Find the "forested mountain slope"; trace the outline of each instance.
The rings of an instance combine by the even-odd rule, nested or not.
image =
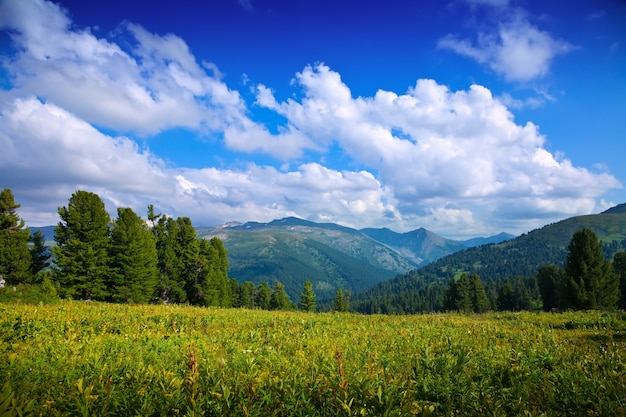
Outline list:
[[[355,301],[366,303],[368,299],[388,300],[396,302],[400,299],[428,305],[439,300],[428,300],[428,288],[447,284],[451,278],[462,273],[476,273],[485,281],[505,281],[516,277],[533,276],[541,266],[552,264],[562,266],[566,258],[568,246],[573,234],[580,229],[587,228],[593,231],[604,244],[605,257],[610,260],[616,252],[626,248],[626,204],[622,204],[599,214],[573,217],[535,230],[511,240],[497,244],[485,245],[464,250],[448,255],[413,272],[402,275],[355,295]],[[437,297],[441,297],[441,291],[435,291]],[[417,300],[416,296],[424,299]]]
[[[206,237],[217,237],[221,239],[228,251],[230,270],[229,275],[240,282],[249,281],[256,283],[278,280],[284,283],[287,292],[293,300],[297,300],[305,281],[310,280],[319,299],[332,298],[337,289],[360,291],[418,267],[453,252],[466,248],[462,243],[447,239],[425,229],[404,233],[397,233],[388,229],[368,229],[358,230],[331,223],[317,223],[292,217],[265,223],[249,222],[244,224],[231,223],[215,228],[198,228],[198,235]]]

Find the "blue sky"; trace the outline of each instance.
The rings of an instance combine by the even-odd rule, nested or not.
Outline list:
[[[85,1],[0,0],[0,188],[12,188],[24,219],[33,226],[58,223],[57,209],[79,188],[99,193],[112,215],[118,207],[130,207],[144,215],[148,204],[171,216],[189,216],[196,225],[214,226],[230,221],[267,221],[288,216],[355,227],[387,227],[400,232],[424,227],[447,237],[462,238],[506,232],[518,234],[573,215],[597,213],[626,200],[626,2],[614,0],[558,2],[501,0],[400,1],[254,0],[128,2],[119,0]]]

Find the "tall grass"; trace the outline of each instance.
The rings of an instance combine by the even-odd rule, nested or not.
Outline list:
[[[210,416],[295,415],[307,416],[502,415],[560,416],[625,415],[626,403],[626,316],[622,313],[518,313],[474,315],[366,316],[347,314],[321,314],[164,306],[115,305],[64,301],[55,305],[0,304],[0,381],[6,381],[0,392],[0,415],[109,416],[206,415]]]

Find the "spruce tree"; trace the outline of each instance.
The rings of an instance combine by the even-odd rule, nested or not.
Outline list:
[[[270,310],[289,310],[291,307],[291,303],[285,291],[284,284],[279,281],[275,281],[272,292],[270,300]]]
[[[626,252],[622,251],[615,254],[613,261],[613,270],[616,278],[619,282],[620,293],[619,306],[622,309],[626,309]]]
[[[452,279],[449,284],[449,286],[444,295],[444,310],[449,311],[457,311],[466,313],[474,311],[470,282],[466,274],[462,274],[457,280]]]
[[[157,266],[158,260],[155,238],[142,219],[130,208],[118,208],[118,218],[114,221],[111,233],[111,244],[110,248],[113,283],[111,290],[111,297],[113,301],[121,302],[146,303],[153,299],[157,282],[158,272]]]
[[[184,282],[182,278],[183,272],[183,265],[182,260],[178,256],[178,229],[176,221],[172,218],[164,216],[159,216],[155,225],[153,226],[152,231],[156,238],[159,275],[157,287],[157,295],[164,303],[182,303],[187,301],[187,295],[184,288]]]
[[[15,285],[28,282],[31,278],[31,255],[28,248],[28,243],[30,235],[29,229],[25,227],[24,222],[17,213],[17,209],[21,206],[15,203],[14,196],[10,189],[3,189],[0,195],[0,277],[4,278],[7,285]]]
[[[346,289],[345,293],[341,288],[338,288],[334,299],[333,306],[334,311],[341,312],[345,312],[349,311],[349,299],[350,293]]]
[[[515,289],[510,281],[506,281],[498,288],[496,304],[498,311],[513,311],[517,310],[517,305],[515,293]]]
[[[79,299],[107,300],[109,293],[108,288],[110,275],[109,246],[109,231],[110,219],[103,202],[97,194],[85,191],[79,190],[70,197],[68,207],[59,207],[58,211],[61,219],[55,230],[55,240],[57,245],[52,248],[56,261],[58,276],[61,285],[69,295]]]
[[[315,312],[316,302],[316,296],[313,290],[312,283],[309,281],[305,281],[303,291],[301,294],[300,301],[300,306],[303,311],[311,312]]]
[[[565,267],[565,275],[561,291],[561,301],[564,308],[581,309],[594,309],[613,308],[617,305],[619,287],[617,279],[611,270],[611,264],[604,259],[602,248],[602,243],[591,230],[585,228],[575,233],[569,244]]]
[[[477,274],[472,274],[470,277],[470,291],[472,302],[472,310],[477,313],[482,313],[488,311],[490,307],[490,303],[486,293],[484,285],[479,275]]]
[[[50,264],[49,260],[51,256],[48,249],[45,244],[45,238],[41,230],[37,230],[34,234],[31,235],[30,240],[32,245],[29,250],[31,255],[31,271],[34,277],[41,271],[47,268]]]
[[[272,290],[266,282],[261,282],[258,287],[256,298],[256,304],[259,308],[267,310],[270,309],[270,306]]]
[[[536,278],[543,305],[543,311],[551,311],[552,309],[559,308],[559,290],[563,275],[563,270],[555,265],[548,265],[540,268],[536,274]]]

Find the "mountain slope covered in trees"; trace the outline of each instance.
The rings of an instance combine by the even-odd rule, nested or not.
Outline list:
[[[585,228],[591,230],[603,243],[604,258],[611,260],[616,252],[623,251],[626,246],[626,204],[622,204],[599,214],[572,217],[543,227],[505,242],[466,249],[441,258],[412,272],[400,275],[393,279],[379,284],[353,296],[353,306],[358,310],[373,312],[381,310],[381,306],[387,306],[394,311],[427,311],[443,303],[443,289],[452,279],[457,278],[462,274],[478,274],[492,292],[492,300],[496,297],[495,292],[501,288],[508,282],[520,283],[536,274],[540,267],[548,265],[564,266],[569,243],[574,233]],[[527,283],[526,290],[534,291],[533,285]]]
[[[365,229],[359,230],[330,223],[318,223],[291,217],[265,223],[249,222],[244,224],[231,223],[215,228],[198,228],[198,235],[206,238],[217,237],[221,239],[228,251],[230,270],[229,275],[240,282],[249,281],[256,283],[278,280],[284,283],[287,293],[293,298],[300,292],[305,281],[311,281],[315,291],[321,299],[331,299],[338,289],[360,291],[387,280],[451,253],[469,247],[463,243],[444,238],[422,228],[406,233],[397,233],[388,229]],[[501,235],[502,240],[510,235]]]

